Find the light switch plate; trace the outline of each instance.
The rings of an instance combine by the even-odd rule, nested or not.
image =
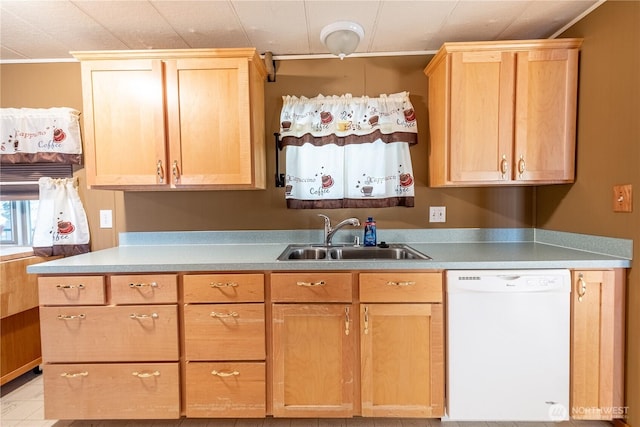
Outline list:
[[[631,183],[626,185],[615,185],[613,188],[613,212],[632,212],[632,187]]]
[[[99,211],[100,219],[100,228],[103,228],[108,229],[113,227],[112,216],[112,210],[101,210]]]

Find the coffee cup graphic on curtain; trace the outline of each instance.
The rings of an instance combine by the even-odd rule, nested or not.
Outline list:
[[[33,246],[34,254],[38,256],[68,256],[89,252],[90,248],[89,242],[90,240],[88,223],[85,211],[80,200],[77,188],[77,178],[56,179],[44,177],[39,179],[39,187],[40,193],[37,217],[33,240]]]

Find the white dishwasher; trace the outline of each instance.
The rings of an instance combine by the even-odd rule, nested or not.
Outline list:
[[[570,307],[571,280],[569,270],[464,270],[447,272],[447,415],[443,420],[458,421],[560,421],[569,419]]]

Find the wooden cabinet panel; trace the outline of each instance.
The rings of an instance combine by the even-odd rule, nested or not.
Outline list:
[[[353,415],[354,405],[354,375],[355,357],[354,339],[356,331],[352,330],[352,306],[341,304],[274,304],[272,318],[273,350],[273,415],[279,417],[349,417]]]
[[[264,362],[190,362],[186,364],[185,408],[187,417],[202,418],[261,418],[266,416],[266,374]]]
[[[452,125],[450,129],[449,179],[454,182],[471,182],[475,181],[496,182],[504,182],[503,161],[510,162],[512,157],[513,143],[513,130],[511,124],[513,113],[514,81],[513,77],[515,64],[513,52],[503,52],[496,50],[476,52],[456,52],[451,55],[451,85],[450,118]]]
[[[517,76],[515,120],[515,145],[513,162],[513,179],[520,181],[572,182],[574,178],[575,160],[575,139],[578,73],[578,49],[550,49],[543,51],[519,52],[517,56]]]
[[[265,360],[265,315],[264,304],[260,303],[248,304],[187,304],[184,308],[184,349],[186,359],[191,361],[196,360]]]
[[[139,306],[110,306],[106,307],[88,306],[58,307],[40,307],[43,359],[46,363],[65,362],[120,361],[171,361],[178,360],[178,324],[177,307],[173,305],[143,305]]]
[[[400,302],[442,302],[443,290],[442,273],[438,272],[420,273],[409,272],[399,273],[360,273],[359,277],[360,291],[360,302],[383,302],[387,303]]]
[[[51,276],[47,277],[38,277],[39,296],[41,305],[104,305],[106,301],[105,280],[104,276]]]
[[[45,419],[176,419],[180,417],[179,374],[179,364],[171,363],[90,364],[48,364],[43,367],[45,402]]]
[[[116,275],[110,276],[111,302],[114,304],[152,304],[173,303],[177,303],[177,275],[173,274],[163,275],[157,275]]]
[[[146,187],[166,184],[168,175],[165,141],[163,81],[163,63],[158,59],[137,59],[128,61],[111,60],[81,61],[83,100],[85,163],[87,182],[89,186],[119,187],[125,185]]]
[[[194,274],[183,276],[183,287],[184,303],[226,302],[230,303],[245,302],[264,302],[264,274]]]
[[[352,273],[300,272],[295,273],[273,273],[271,276],[271,299],[275,302],[352,302]]]
[[[81,60],[85,132],[87,182],[90,187],[142,190],[201,189],[249,189],[266,188],[264,126],[264,84],[266,70],[255,49],[189,49],[185,50],[169,50],[78,52],[72,53]]]
[[[442,304],[363,304],[360,309],[361,339],[362,409],[362,416],[383,417],[439,417],[444,415],[444,343],[443,310]]]
[[[429,99],[431,142],[429,158],[430,186],[458,186],[544,184],[574,182],[575,138],[578,67],[578,53],[582,39],[553,39],[497,42],[445,43],[424,71],[429,78]]]
[[[573,287],[572,299],[571,388],[571,416],[575,419],[596,419],[609,420],[624,417],[624,350],[625,328],[625,287],[624,270],[607,270],[601,271],[583,270],[572,272]]]

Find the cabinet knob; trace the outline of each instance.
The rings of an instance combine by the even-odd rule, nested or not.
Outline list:
[[[587,289],[587,284],[584,278],[582,273],[580,273],[578,277],[578,279],[576,283],[577,289],[578,301],[581,302],[586,293]]]
[[[507,155],[503,155],[500,164],[500,168],[502,176],[502,179],[505,180],[507,179],[508,167],[508,162],[506,156]]]
[[[180,178],[179,174],[178,165],[178,161],[176,160],[174,160],[172,167],[172,173],[174,178],[174,182],[177,184],[178,183]]]
[[[214,370],[210,372],[212,373],[210,374],[220,377],[226,377],[237,376],[241,374],[237,371],[226,372]]]
[[[157,166],[156,171],[158,177],[159,183],[163,183],[164,177],[164,173],[162,165],[162,160],[158,160],[157,162]]]
[[[522,178],[523,174],[524,173],[526,164],[524,159],[522,155],[521,155],[518,162],[518,168],[519,178]]]
[[[301,281],[297,282],[297,285],[300,286],[310,287],[319,286],[325,286],[326,284],[326,282],[322,280],[321,281],[313,282],[305,282]]]

